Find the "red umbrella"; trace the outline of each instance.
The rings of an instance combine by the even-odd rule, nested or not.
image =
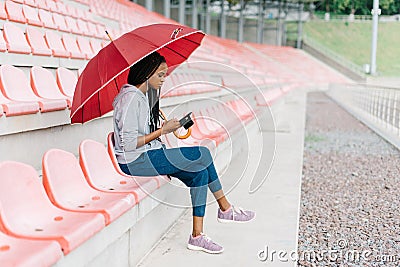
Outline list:
[[[180,25],[170,24],[154,24],[138,28],[128,33],[113,41],[105,47],[93,58],[88,63],[86,67],[79,77],[75,90],[71,111],[71,123],[83,123],[101,116],[111,111],[113,99],[118,93],[121,86],[127,82],[127,78],[130,67],[143,58],[157,50],[164,57],[169,68],[169,73],[177,66],[188,58],[193,51],[200,45],[205,34],[199,30]]]

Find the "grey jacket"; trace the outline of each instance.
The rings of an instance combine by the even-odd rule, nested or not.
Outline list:
[[[149,119],[150,111],[148,99],[145,94],[144,94],[134,86],[127,84],[125,84],[121,89],[119,93],[115,98],[113,102],[114,111],[113,115],[114,127],[115,151],[118,162],[125,164],[135,160],[144,152],[151,149],[157,149],[162,148],[161,142],[156,139],[143,146],[136,148],[138,136],[143,136],[150,133]]]

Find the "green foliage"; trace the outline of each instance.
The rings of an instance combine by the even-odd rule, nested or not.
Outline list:
[[[338,14],[351,14],[352,12],[356,15],[367,15],[371,14],[372,4],[373,6],[373,0],[322,0],[320,1],[316,1],[317,5],[316,6],[318,11],[330,12]],[[396,0],[380,0],[380,6],[383,15],[391,15],[400,13],[400,1]]]
[[[334,52],[344,57],[354,63],[360,66],[370,63],[371,44],[372,26],[371,21],[352,23],[347,23],[336,21],[327,22],[323,21],[309,21],[304,26],[304,32],[307,36]],[[400,23],[396,22],[388,22],[386,23],[379,23],[378,30],[377,70],[380,75],[385,76],[400,77],[400,49],[397,48],[400,41],[400,34],[395,34],[400,32]]]

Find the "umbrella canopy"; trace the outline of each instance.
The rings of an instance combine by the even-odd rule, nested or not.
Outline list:
[[[83,123],[101,116],[109,112],[113,109],[112,104],[122,85],[127,83],[127,79],[130,67],[143,58],[157,50],[164,57],[169,68],[168,73],[172,72],[174,68],[187,59],[190,55],[201,43],[204,33],[199,30],[175,24],[154,24],[138,28],[123,35],[106,46],[94,57],[89,61],[86,67],[79,77],[75,90],[71,111],[71,123]]]

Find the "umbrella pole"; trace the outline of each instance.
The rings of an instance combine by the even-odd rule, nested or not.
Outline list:
[[[106,34],[112,43],[113,40],[109,34],[107,30],[105,30],[105,31]]]

